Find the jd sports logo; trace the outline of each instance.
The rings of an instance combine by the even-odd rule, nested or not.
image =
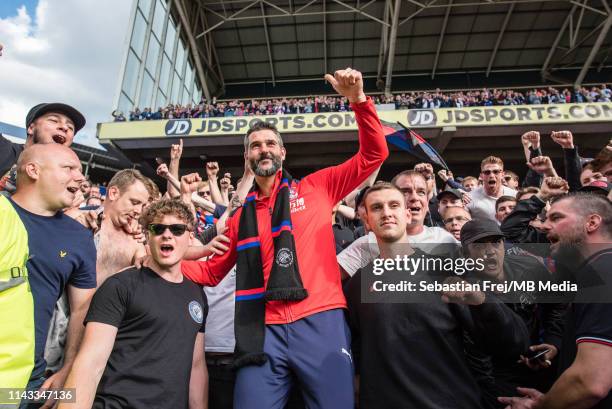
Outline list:
[[[426,109],[427,110],[410,110],[408,113],[408,121],[411,126],[435,126],[437,122],[437,117],[434,111]]]
[[[187,135],[190,131],[192,126],[191,121],[187,120],[183,120],[179,119],[180,120],[169,120],[165,127],[165,133],[167,136],[180,135]]]

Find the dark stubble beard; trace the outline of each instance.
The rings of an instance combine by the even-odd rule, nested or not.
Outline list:
[[[266,155],[261,155],[258,159],[254,159],[250,160],[250,166],[256,176],[266,177],[274,175],[282,166],[282,162],[280,158],[275,155],[269,153]],[[272,161],[272,166],[267,169],[262,169],[260,164],[264,159],[268,159]]]

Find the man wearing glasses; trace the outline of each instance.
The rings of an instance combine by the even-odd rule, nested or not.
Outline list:
[[[85,320],[86,326],[84,340],[64,388],[76,388],[76,403],[61,403],[59,409],[126,407],[137,409],[155,407],[202,409],[206,406],[208,376],[204,362],[204,331],[207,314],[207,302],[201,287],[184,277],[181,272],[180,264],[193,235],[194,218],[189,208],[178,200],[164,199],[149,206],[140,221],[146,233],[151,252],[149,267],[127,269],[108,278],[95,294]]]
[[[457,240],[460,240],[460,236],[461,230],[464,224],[471,220],[471,215],[465,208],[461,207],[448,207],[441,213],[442,215],[444,224],[444,228]]]
[[[481,170],[480,177],[483,181],[483,185],[475,189],[470,192],[471,201],[466,205],[474,220],[489,220],[496,221],[495,215],[496,213],[495,204],[498,198],[502,196],[516,196],[516,190],[503,185],[502,181],[505,175],[503,162],[500,158],[493,156],[489,156],[481,161]]]
[[[199,206],[196,209],[196,233],[200,234],[204,231],[213,227],[224,212],[225,212],[226,206],[215,204],[215,211],[211,212],[206,209]],[[201,198],[210,201],[212,204],[212,199],[210,185],[209,181],[203,181],[198,184],[197,195]]]
[[[509,171],[505,171],[505,173],[504,177],[502,181],[503,185],[513,189],[518,190],[520,187],[519,181],[519,177],[515,172]]]

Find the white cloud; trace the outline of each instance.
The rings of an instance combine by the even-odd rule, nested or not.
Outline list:
[[[29,10],[24,6],[19,8],[16,16],[0,19],[0,41],[4,46],[3,55],[0,59],[0,121],[23,127],[26,114],[31,107],[41,102],[63,102],[73,105],[85,115],[88,125],[77,134],[77,142],[96,145],[96,123],[109,121],[119,80],[119,73],[125,50],[125,41],[133,1],[116,0],[40,0],[35,10]]]

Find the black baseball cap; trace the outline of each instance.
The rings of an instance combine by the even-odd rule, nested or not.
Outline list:
[[[444,190],[437,194],[436,198],[439,200],[446,194],[450,194],[457,198],[458,199],[462,199],[462,192],[457,189],[447,189],[449,190]]]
[[[499,237],[503,238],[504,236],[497,222],[488,219],[482,220],[471,220],[464,224],[460,233],[461,244],[464,246],[475,242],[486,237]]]
[[[584,192],[590,192],[596,194],[600,194],[606,196],[608,195],[612,186],[609,182],[601,180],[597,180],[590,183],[590,184],[580,187],[577,191]]]
[[[64,114],[73,121],[75,128],[75,134],[86,125],[85,117],[77,110],[73,107],[69,105],[61,103],[42,103],[31,108],[26,117],[26,128],[28,128],[36,119],[45,114],[51,112],[56,112]]]

